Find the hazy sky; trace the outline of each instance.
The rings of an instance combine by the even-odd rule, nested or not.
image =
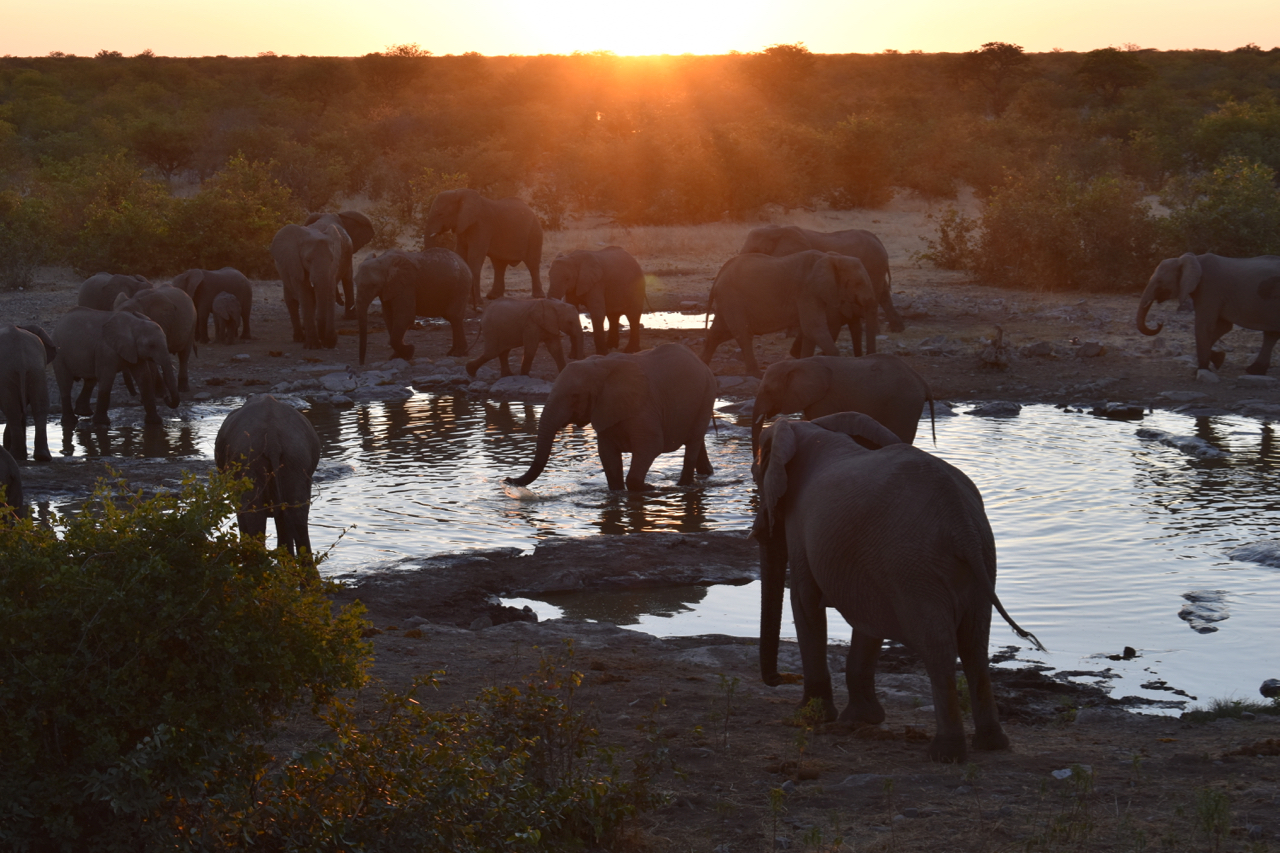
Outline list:
[[[1252,42],[1268,49],[1280,44],[1280,0],[1219,0],[1209,3],[1180,0],[893,0],[873,3],[856,0],[735,0],[644,0],[623,5],[590,0],[469,0],[465,3],[412,0],[222,0],[218,2],[179,0],[46,0],[6,3],[0,18],[0,54],[39,56],[56,50],[86,56],[105,48],[132,55],[149,48],[159,55],[253,55],[265,51],[295,55],[358,55],[413,41],[437,55],[477,51],[485,55],[557,53],[603,49],[625,54],[750,52],[772,44],[802,42],[816,53],[872,53],[886,49],[961,52],[991,41],[1014,42],[1033,52],[1061,49],[1081,51],[1129,43],[1162,49],[1231,49]]]

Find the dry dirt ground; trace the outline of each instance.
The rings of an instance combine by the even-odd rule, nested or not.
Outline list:
[[[595,717],[603,742],[642,746],[652,721],[682,773],[662,776],[670,804],[637,820],[618,848],[655,851],[866,850],[1280,850],[1280,717],[1201,724],[1109,710],[1110,697],[1030,669],[1001,671],[996,690],[1013,747],[1007,752],[974,754],[967,766],[936,766],[926,759],[924,742],[934,730],[927,681],[908,654],[887,654],[879,681],[889,718],[878,728],[854,732],[835,726],[809,732],[791,723],[800,687],[767,688],[759,680],[753,640],[725,637],[664,640],[602,624],[513,622],[472,630],[488,614],[491,595],[556,583],[615,584],[630,570],[671,582],[752,575],[757,556],[742,533],[628,535],[624,558],[588,539],[542,547],[528,558],[493,551],[424,562],[422,570],[367,580],[338,594],[339,601],[362,600],[370,612],[374,678],[393,687],[436,669],[446,673],[430,701],[443,707],[474,697],[483,687],[518,680],[534,669],[539,655],[574,639],[572,666],[586,674],[577,701]],[[908,321],[906,332],[886,336],[880,350],[901,354],[930,382],[939,401],[1045,401],[1087,407],[1107,402],[1246,413],[1269,419],[1280,414],[1280,397],[1271,382],[1240,378],[1258,343],[1259,333],[1235,331],[1224,341],[1229,355],[1216,383],[1195,381],[1189,316],[1158,306],[1152,320],[1167,322],[1161,336],[1144,339],[1133,326],[1140,281],[1126,283],[1128,295],[1050,294],[985,288],[911,259],[931,230],[925,205],[906,202],[878,211],[792,212],[776,219],[826,230],[861,226],[882,235],[891,253],[894,298]],[[336,351],[306,351],[292,341],[278,281],[256,283],[252,341],[203,347],[192,363],[192,398],[240,397],[332,369],[389,370],[400,387],[423,375],[457,372],[464,359],[447,358],[448,328],[430,322],[408,336],[418,349],[414,365],[380,364],[390,353],[380,329],[371,340],[371,365],[358,366],[354,322],[342,322]],[[650,275],[650,303],[658,312],[705,300],[716,269],[737,250],[751,223],[622,229],[605,224],[583,223],[547,236],[546,259],[563,250],[617,244],[632,250]],[[52,269],[27,291],[0,294],[3,321],[53,323],[76,299],[77,278]],[[23,466],[29,495],[36,500],[87,490],[107,463],[78,457]],[[174,482],[180,468],[207,469],[210,460],[164,463],[111,459],[134,484],[152,489]],[[1009,358],[1004,370],[985,366],[980,356],[1000,326]],[[645,346],[672,339],[700,349],[702,331],[645,331]],[[762,365],[785,357],[789,341],[772,334],[756,340]],[[726,344],[711,365],[722,377],[742,374],[742,363]],[[522,269],[509,276],[509,292],[528,294],[530,278]],[[113,412],[115,422],[141,422],[141,409],[127,405]],[[534,372],[549,378],[554,367],[542,352]],[[725,380],[726,393],[748,392],[751,385]],[[1251,696],[1257,685],[1241,685],[1238,695]]]

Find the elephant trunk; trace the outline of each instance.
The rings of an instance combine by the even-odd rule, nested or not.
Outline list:
[[[869,312],[865,313],[865,318],[866,350],[867,354],[876,354],[876,342],[879,332],[878,319],[879,321],[879,307],[873,304]]]
[[[549,458],[552,446],[557,432],[569,422],[569,418],[565,416],[557,416],[560,411],[549,404],[544,410],[539,427],[539,436],[534,460],[526,473],[517,478],[508,478],[506,482],[518,486],[526,486],[538,478],[544,470]]]
[[[571,352],[570,357],[574,359],[582,359],[584,356],[584,336],[580,316],[575,313],[574,321],[569,330],[571,345]]]
[[[174,409],[178,408],[180,401],[177,381],[171,358],[166,355],[160,361],[161,376],[165,393],[165,401],[169,408]]]
[[[767,532],[768,523],[761,513],[757,518],[754,532],[759,542],[761,557],[761,610],[759,658],[762,679],[768,686],[777,686],[783,682],[777,664],[787,558],[785,539]]]
[[[776,413],[776,408],[768,394],[762,392],[758,394],[754,402],[752,412],[752,453],[753,463],[758,452],[760,436],[765,422]]]
[[[368,326],[368,311],[369,303],[362,299],[357,299],[357,314],[359,341],[358,348],[359,362],[362,366],[365,362],[367,346]]]
[[[1153,336],[1159,333],[1163,327],[1162,323],[1151,329],[1147,324],[1147,315],[1150,307],[1155,300],[1155,283],[1151,282],[1145,289],[1137,311],[1136,326],[1141,333],[1148,336]]]

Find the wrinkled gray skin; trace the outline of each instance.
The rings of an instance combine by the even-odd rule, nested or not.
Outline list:
[[[57,351],[50,336],[37,325],[10,326],[0,326],[0,409],[6,420],[2,447],[19,460],[27,460],[26,419],[30,414],[35,428],[34,460],[49,461],[51,457],[47,441],[47,424],[49,407],[46,365],[52,362]]]
[[[337,336],[334,306],[342,271],[344,257],[349,259],[351,252],[351,240],[344,230],[331,224],[318,224],[314,227],[291,224],[282,227],[273,238],[270,249],[282,282],[284,300],[291,320],[294,341],[303,343],[305,349],[331,348],[336,346]]]
[[[394,356],[408,360],[412,358],[415,351],[413,344],[404,344],[403,337],[417,316],[443,318],[451,324],[452,344],[448,356],[466,355],[465,318],[471,275],[462,258],[450,250],[435,248],[422,252],[409,252],[396,249],[364,259],[356,273],[356,315],[359,327],[359,360],[362,365],[366,358],[368,310],[374,298],[379,299]]]
[[[492,261],[495,280],[486,298],[495,299],[505,295],[504,275],[507,267],[524,263],[531,274],[533,298],[544,297],[540,274],[543,239],[541,224],[532,209],[518,198],[488,199],[472,189],[458,189],[438,193],[429,210],[424,230],[424,243],[447,231],[453,231],[457,237],[456,250],[469,267],[472,276],[471,299],[473,307],[479,308],[481,271],[486,256]]]
[[[625,352],[637,352],[640,348],[641,316],[645,300],[645,281],[642,269],[633,256],[620,247],[610,246],[597,251],[578,250],[557,256],[550,265],[548,295],[585,309],[591,317],[596,354],[605,354],[612,348],[618,348],[620,340],[619,318],[626,315],[631,330]],[[605,328],[606,317],[609,325],[607,335]]]
[[[320,458],[320,440],[313,426],[300,412],[268,395],[257,395],[226,417],[217,434],[214,448],[215,462],[219,470],[224,472],[238,465],[242,474],[251,480],[253,486],[242,494],[237,516],[241,535],[265,537],[268,517],[274,520],[279,545],[293,554],[311,551],[308,524],[312,479]]]
[[[560,371],[565,370],[566,362],[560,340],[561,334],[569,335],[571,342],[571,358],[580,359],[583,355],[583,334],[580,317],[576,307],[557,299],[516,299],[503,297],[490,303],[482,317],[481,332],[485,345],[483,354],[466,364],[467,373],[474,377],[481,366],[495,358],[500,359],[501,376],[510,376],[509,355],[513,348],[524,347],[520,375],[528,375],[532,367],[538,346],[544,343]]]
[[[832,251],[858,258],[865,266],[876,293],[877,302],[884,311],[891,332],[901,332],[905,327],[891,300],[891,273],[889,268],[887,251],[879,238],[871,232],[861,229],[851,229],[833,232],[823,232],[792,226],[778,226],[770,225],[751,229],[739,253],[762,253],[780,257],[808,250]],[[860,355],[859,348],[859,318],[850,318],[849,323],[856,354]]]
[[[196,319],[196,309],[190,296],[183,290],[167,285],[140,290],[132,299],[118,298],[117,310],[137,312],[155,321],[164,332],[169,352],[178,356],[178,391],[188,391],[188,361],[195,348],[194,339]]]
[[[167,405],[175,409],[179,404],[177,383],[163,330],[153,321],[143,315],[127,311],[107,311],[79,307],[69,310],[59,321],[51,335],[58,351],[53,363],[61,399],[63,428],[75,427],[78,415],[93,415],[94,425],[109,425],[110,394],[116,375],[127,370],[140,390],[147,424],[163,423],[156,408],[156,378],[159,376]],[[73,407],[70,398],[75,380],[83,380],[83,388]],[[89,402],[95,384],[99,386],[95,411],[90,411]]]
[[[214,298],[211,308],[211,313],[214,319],[215,337],[219,344],[231,344],[235,342],[238,325],[242,315],[242,309],[239,300],[229,292],[221,292]]]
[[[1226,354],[1213,351],[1213,345],[1235,325],[1263,332],[1261,348],[1254,361],[1246,367],[1247,374],[1262,375],[1268,372],[1273,348],[1280,337],[1280,256],[1267,255],[1250,258],[1229,258],[1216,255],[1186,253],[1179,257],[1160,262],[1142,294],[1136,320],[1139,331],[1146,335],[1156,335],[1164,324],[1151,328],[1147,324],[1147,315],[1152,303],[1174,298],[1180,304],[1190,299],[1195,311],[1194,330],[1198,370],[1220,366]]]
[[[27,512],[19,466],[12,455],[4,448],[0,446],[0,486],[3,490],[3,499],[0,499],[0,506],[9,506],[18,517],[26,518]]]
[[[557,378],[541,415],[535,460],[523,476],[505,481],[523,487],[534,481],[544,470],[557,432],[571,424],[593,426],[598,441],[598,451],[610,490],[648,491],[644,478],[657,455],[684,448],[684,460],[678,486],[693,485],[695,472],[706,477],[712,473],[705,445],[705,433],[711,417],[717,387],[714,375],[692,352],[682,345],[669,343],[637,354],[615,353],[568,363]],[[632,453],[631,464],[624,482],[622,460],[622,452]]]
[[[873,418],[905,443],[913,444],[925,402],[929,403],[932,423],[933,399],[928,383],[902,359],[894,355],[877,353],[858,358],[819,356],[777,362],[766,369],[754,402],[752,420],[752,453],[758,448],[760,432],[766,420],[778,414],[802,412],[806,420],[841,412],[859,412]]]
[[[332,225],[344,233],[349,240],[350,248],[345,249],[339,263],[338,276],[342,289],[345,320],[355,319],[354,305],[353,262],[354,253],[359,251],[375,237],[375,230],[371,220],[362,212],[350,210],[335,213],[311,213],[303,225],[308,227],[321,228]]]
[[[140,290],[153,286],[146,278],[136,275],[116,275],[100,272],[85,280],[80,287],[77,305],[102,310],[112,310],[118,297],[122,293],[131,298]]]
[[[877,328],[875,295],[865,268],[857,258],[813,250],[781,257],[758,254],[736,255],[720,268],[708,299],[708,314],[716,313],[705,340],[702,360],[709,363],[719,345],[732,338],[739,344],[748,373],[758,378],[762,376],[752,348],[754,335],[799,328],[809,345],[809,355],[814,343],[827,355],[839,355],[832,333],[846,317],[856,314],[867,316],[868,346],[873,350]]]
[[[968,683],[975,729],[973,749],[1004,749],[1009,743],[999,723],[988,667],[988,639],[993,605],[1020,636],[1041,645],[1010,618],[995,594],[996,548],[977,487],[961,472],[945,462],[905,443],[872,419],[859,413],[842,413],[807,422],[780,420],[765,430],[755,474],[761,500],[753,531],[761,550],[762,602],[760,656],[762,679],[771,686],[782,682],[776,663],[788,563],[792,609],[803,667],[803,706],[818,699],[826,721],[837,718],[827,660],[826,607],[835,607],[853,628],[845,677],[850,700],[840,719],[857,724],[879,724],[886,716],[875,695],[875,663],[885,637],[904,643],[922,659],[931,681],[937,731],[927,751],[934,761],[964,762],[966,746],[955,672],[958,654]]]
[[[238,302],[241,318],[241,334],[244,340],[251,340],[250,317],[252,305],[252,285],[244,274],[232,267],[225,267],[219,270],[191,269],[172,279],[172,285],[185,291],[192,299],[196,307],[196,342],[209,343],[208,320],[214,312],[214,304],[220,295],[226,293],[234,297]]]

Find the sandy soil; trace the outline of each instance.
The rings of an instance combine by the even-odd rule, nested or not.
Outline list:
[[[751,851],[780,849],[1027,850],[1266,850],[1280,847],[1280,720],[1273,717],[1199,725],[1108,710],[1110,698],[1031,669],[1001,674],[996,687],[1013,749],[977,755],[964,767],[932,765],[923,750],[933,726],[927,682],[908,654],[888,654],[880,681],[889,718],[879,728],[854,732],[836,726],[810,734],[798,775],[800,729],[790,724],[800,687],[761,685],[752,641],[725,637],[664,640],[610,626],[516,622],[471,630],[491,617],[490,596],[531,588],[530,579],[565,572],[565,583],[618,584],[618,563],[645,567],[649,576],[727,580],[709,569],[707,554],[731,576],[753,573],[755,550],[740,534],[627,536],[625,558],[584,539],[524,558],[492,553],[434,562],[393,578],[373,578],[338,595],[342,602],[359,598],[371,611],[375,679],[402,686],[415,675],[442,668],[447,674],[433,700],[443,707],[532,672],[539,652],[575,638],[573,666],[587,673],[579,699],[588,703],[607,743],[639,744],[638,725],[651,711],[683,775],[664,777],[671,804],[639,820],[622,847],[647,850]],[[1280,414],[1280,399],[1272,383],[1239,378],[1258,345],[1258,333],[1236,331],[1224,341],[1229,355],[1216,383],[1195,381],[1189,316],[1158,306],[1152,317],[1167,323],[1161,336],[1144,339],[1133,327],[1139,281],[1122,297],[991,289],[911,261],[929,230],[926,206],[906,201],[880,211],[794,212],[776,219],[827,230],[863,226],[883,236],[891,254],[894,299],[907,320],[906,332],[886,336],[880,350],[901,354],[928,379],[940,401],[1045,401],[1087,407],[1109,402],[1246,413],[1269,418]],[[203,346],[192,364],[192,400],[247,395],[330,371],[391,370],[393,388],[425,375],[459,372],[464,359],[448,358],[448,327],[428,322],[407,339],[418,347],[414,365],[380,364],[390,353],[381,329],[374,334],[369,366],[358,366],[354,322],[342,322],[337,350],[311,352],[292,342],[278,282],[257,282],[253,341]],[[653,310],[678,310],[682,302],[704,302],[716,270],[737,248],[751,224],[626,229],[582,222],[579,227],[548,235],[545,253],[617,243],[633,251],[650,275]],[[77,278],[51,269],[27,292],[0,294],[4,321],[52,324],[76,299]],[[106,471],[101,459],[24,465],[32,499],[81,492]],[[113,460],[133,483],[150,489],[173,483],[182,469],[202,469],[210,460],[147,463]],[[645,345],[674,339],[700,350],[702,330],[645,331]],[[990,368],[979,356],[1000,327],[1010,363],[1003,369]],[[790,341],[774,334],[756,340],[762,365],[784,357]],[[711,364],[721,376],[740,376],[743,362],[725,346]],[[1231,828],[1220,838],[1209,832],[1214,804],[1226,802]],[[530,278],[523,270],[508,273],[509,292],[527,295]],[[141,422],[141,408],[126,405],[112,412],[115,423]],[[777,807],[770,806],[769,790],[803,775]],[[534,373],[550,379],[555,365],[541,352]],[[1062,780],[1052,773],[1078,765],[1092,768]],[[749,393],[751,384],[726,381],[726,393]],[[1255,685],[1241,685],[1239,695],[1254,696]]]

